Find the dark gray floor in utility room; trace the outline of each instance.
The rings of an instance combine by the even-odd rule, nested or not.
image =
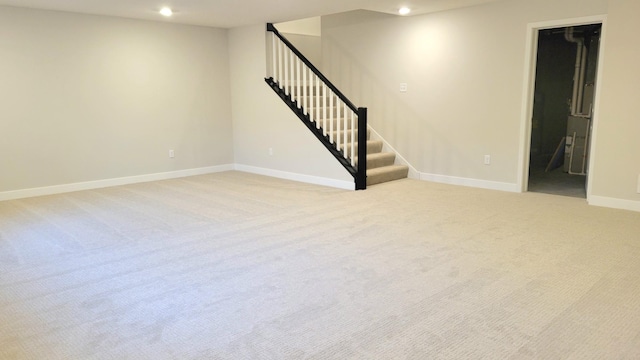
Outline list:
[[[585,185],[586,177],[582,175],[571,175],[564,172],[561,167],[546,173],[544,168],[531,166],[530,170],[528,190],[532,192],[546,193],[550,194],[574,197],[582,198],[586,198],[586,192]]]

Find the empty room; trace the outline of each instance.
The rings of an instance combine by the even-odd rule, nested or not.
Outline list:
[[[635,42],[640,4],[633,0],[427,0],[236,1],[150,1],[0,0],[0,359],[639,359],[640,355],[640,125],[635,106],[640,94],[640,46]],[[554,176],[579,180],[579,197],[541,191],[538,181],[554,163]],[[570,123],[584,124],[581,136]]]

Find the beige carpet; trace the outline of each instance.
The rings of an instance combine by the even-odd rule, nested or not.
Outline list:
[[[0,359],[640,359],[640,214],[588,206],[584,200],[535,193],[516,194],[443,185],[406,179],[374,186],[363,192],[346,191],[233,172],[13,201],[0,202]]]

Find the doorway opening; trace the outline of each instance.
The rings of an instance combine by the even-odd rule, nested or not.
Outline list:
[[[590,142],[592,133],[594,97],[602,24],[594,24],[544,29],[538,30],[538,35],[533,112],[531,127],[528,191],[576,197],[586,198]]]

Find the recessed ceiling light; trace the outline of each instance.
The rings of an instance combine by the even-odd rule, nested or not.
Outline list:
[[[166,17],[169,17],[173,15],[173,12],[171,8],[167,7],[163,7],[159,12],[160,12],[160,14]]]
[[[403,7],[399,9],[398,13],[401,15],[408,15],[411,11],[411,9],[407,7]]]

